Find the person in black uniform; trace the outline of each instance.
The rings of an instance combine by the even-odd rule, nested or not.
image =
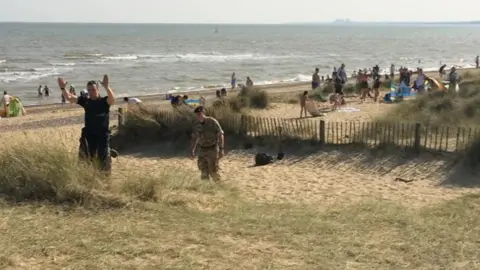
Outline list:
[[[109,141],[110,139],[109,122],[110,114],[110,106],[115,104],[115,96],[112,89],[109,86],[109,79],[108,75],[104,75],[103,80],[99,83],[106,89],[107,96],[101,97],[96,80],[87,82],[88,97],[82,96],[78,97],[69,93],[66,89],[67,82],[63,78],[58,77],[58,84],[65,99],[72,103],[76,103],[84,108],[85,112],[84,128],[82,128],[79,151],[79,157],[82,159],[92,161],[98,165],[100,170],[110,176],[111,170],[111,161]]]

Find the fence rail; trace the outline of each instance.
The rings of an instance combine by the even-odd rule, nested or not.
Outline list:
[[[317,119],[288,119],[264,117],[258,117],[243,115],[229,115],[224,116],[220,115],[216,117],[227,135],[238,135],[249,138],[268,137],[280,137],[290,139],[315,141],[320,144],[337,145],[360,143],[372,146],[378,146],[384,144],[393,144],[403,147],[410,147],[417,150],[424,149],[445,152],[461,152],[476,138],[480,135],[480,129],[473,127],[452,127],[446,126],[436,127],[424,126],[418,123],[388,123],[366,122],[329,122]],[[153,116],[154,120],[166,126],[172,136],[176,134],[185,134],[192,126],[192,119],[183,114],[175,112],[158,111]],[[121,108],[119,114],[119,126],[125,126],[135,119],[129,119]]]

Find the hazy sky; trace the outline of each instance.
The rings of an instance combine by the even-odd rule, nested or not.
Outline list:
[[[356,21],[459,21],[480,19],[480,0],[403,0],[399,1],[377,0],[366,0],[362,1],[354,0],[333,1],[319,0],[240,0],[236,1],[226,0],[0,0],[0,21],[66,22],[115,22],[138,23],[267,23],[330,21],[340,18],[349,18]]]

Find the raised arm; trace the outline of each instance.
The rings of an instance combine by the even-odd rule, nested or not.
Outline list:
[[[115,96],[113,91],[109,86],[109,79],[108,75],[104,75],[103,79],[104,80],[100,82],[105,89],[107,93],[107,103],[110,105],[114,105],[116,100],[115,101]]]
[[[71,94],[66,90],[66,86],[68,83],[63,78],[59,77],[58,77],[57,81],[62,93],[62,94],[66,100],[67,100],[71,103],[77,103],[78,100],[77,96]]]

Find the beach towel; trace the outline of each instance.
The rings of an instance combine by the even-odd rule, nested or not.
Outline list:
[[[193,106],[197,107],[195,106],[200,106],[201,102],[201,100],[199,99],[187,99],[189,100],[185,100],[185,103],[188,105]]]
[[[322,116],[323,114],[319,112],[315,105],[316,104],[312,101],[307,101],[305,105],[305,107],[307,111],[311,116],[315,117]]]
[[[348,107],[345,107],[340,109],[337,111],[344,112],[359,112],[360,110],[360,109]]]
[[[408,86],[404,83],[403,82],[398,86],[397,86],[392,83],[391,82],[390,90],[391,90],[389,98],[390,97],[405,97],[416,96],[416,92],[411,90],[413,90],[413,88]]]

